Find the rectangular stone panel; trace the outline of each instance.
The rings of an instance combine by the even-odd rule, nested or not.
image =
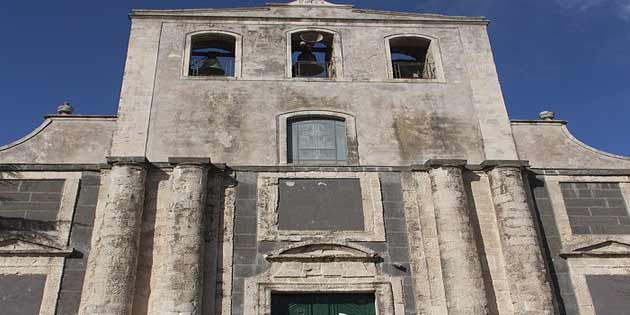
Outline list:
[[[361,188],[359,179],[297,179],[279,179],[279,186],[278,208],[279,218],[278,230],[293,230],[352,231],[364,231],[364,219]]]
[[[42,300],[46,279],[46,275],[0,275],[0,313],[4,314],[37,315],[39,312]]]
[[[64,184],[64,180],[0,180],[0,218],[24,219],[35,221],[56,221],[60,206]]]
[[[630,314],[630,275],[588,275],[587,278],[588,287],[592,298],[596,314],[601,315],[609,315]]]
[[[630,225],[627,220],[629,216],[628,209],[619,183],[561,183],[561,188],[565,205],[572,229],[574,234],[630,234]]]

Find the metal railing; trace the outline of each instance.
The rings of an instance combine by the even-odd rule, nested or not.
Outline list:
[[[189,76],[226,76],[230,77],[234,76],[235,72],[235,60],[232,58],[218,58],[218,68],[222,69],[225,74],[211,74],[207,72],[204,68],[204,63],[210,58],[202,57],[193,57],[190,62],[189,71]]]
[[[412,61],[393,61],[393,72],[394,78],[415,79],[435,79],[435,67],[433,63],[418,62]]]
[[[333,68],[333,62],[307,61],[295,61],[293,68],[293,73],[294,77],[303,77],[326,78],[332,78],[334,73]]]

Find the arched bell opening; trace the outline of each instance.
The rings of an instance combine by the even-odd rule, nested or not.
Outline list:
[[[317,30],[308,30],[292,33],[291,36],[291,50],[292,72],[292,77],[328,78],[335,77],[334,39],[334,34]]]
[[[432,40],[423,37],[413,36],[400,36],[389,39],[389,44],[393,79],[436,79],[436,65],[433,53]]]
[[[191,36],[188,76],[220,76],[235,77],[236,45],[236,38],[227,34],[217,33],[205,33]]]

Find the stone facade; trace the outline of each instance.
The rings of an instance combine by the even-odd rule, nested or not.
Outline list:
[[[118,115],[114,117],[72,115],[65,107],[25,138],[0,148],[0,308],[9,315],[58,314],[144,315],[149,314],[275,315],[287,313],[286,305],[316,309],[315,304],[328,306],[310,315],[350,313],[353,308],[367,314],[350,315],[621,314],[627,307],[630,271],[630,159],[594,150],[571,136],[565,123],[546,113],[537,121],[509,121],[483,18],[371,11],[320,1],[299,0],[286,4],[270,4],[262,8],[134,11]],[[326,55],[326,77],[296,77],[295,39],[302,48]],[[405,78],[395,50],[398,43],[424,49],[427,60],[411,65],[425,69]],[[194,57],[221,60],[213,65],[214,76],[193,75]],[[200,52],[196,39],[226,40],[233,46]],[[328,124],[292,124],[315,119],[335,122]],[[328,51],[308,41],[332,44]],[[302,161],[294,155],[311,154]]]

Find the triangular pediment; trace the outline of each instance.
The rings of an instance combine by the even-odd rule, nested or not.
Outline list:
[[[22,256],[26,255],[30,256],[34,255],[51,256],[67,256],[73,253],[72,248],[66,247],[54,246],[54,245],[38,243],[27,240],[15,238],[4,240],[0,240],[0,256]]]
[[[268,261],[319,261],[323,260],[330,261],[375,261],[380,259],[377,253],[366,248],[352,244],[332,242],[324,243],[319,242],[317,243],[306,242],[292,245],[281,249],[267,256]]]
[[[571,250],[562,254],[562,256],[599,256],[614,255],[616,256],[621,255],[625,256],[626,255],[630,256],[630,244],[624,242],[613,240],[609,240],[586,245],[582,244],[574,246]]]

